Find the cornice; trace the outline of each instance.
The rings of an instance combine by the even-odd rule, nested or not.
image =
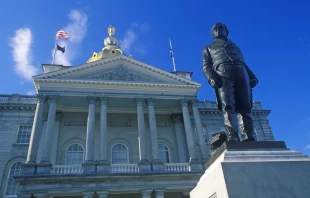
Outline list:
[[[80,80],[60,79],[34,79],[35,83],[42,83],[68,84],[74,84],[72,85],[80,84],[99,85],[115,85],[120,86],[139,87],[152,87],[171,88],[191,88],[199,90],[200,88],[200,86],[194,85],[189,85],[169,84],[164,84],[146,83],[126,82],[99,81],[94,81]]]
[[[22,186],[26,185],[53,184],[73,184],[94,183],[98,183],[115,184],[116,182],[126,184],[130,184],[139,182],[143,183],[148,182],[174,181],[180,181],[180,178],[185,178],[194,182],[201,177],[203,173],[186,172],[182,173],[165,173],[163,178],[163,174],[127,174],[121,175],[123,174],[115,175],[104,175],[90,176],[78,174],[79,175],[53,175],[35,176],[37,175],[29,176],[14,176],[14,179]]]

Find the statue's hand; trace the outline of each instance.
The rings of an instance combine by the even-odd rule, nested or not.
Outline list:
[[[258,80],[256,79],[251,79],[250,82],[250,87],[253,88],[258,84]]]
[[[214,88],[221,88],[223,85],[223,83],[221,79],[219,78],[214,78],[210,77],[209,80],[210,85]]]

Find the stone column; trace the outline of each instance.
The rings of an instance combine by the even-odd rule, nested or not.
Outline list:
[[[185,163],[185,156],[183,140],[181,126],[181,122],[182,116],[180,115],[172,115],[173,122],[174,122],[176,137],[178,149],[179,161],[181,163]]]
[[[137,112],[138,130],[138,137],[139,151],[139,155],[140,159],[139,164],[140,172],[147,172],[151,171],[151,168],[150,163],[147,157],[146,147],[145,128],[144,116],[143,105],[144,99],[142,98],[136,98],[135,102],[137,103]]]
[[[37,174],[48,174],[50,173],[50,169],[52,165],[50,161],[51,152],[51,148],[53,133],[55,123],[56,109],[56,102],[58,98],[58,96],[56,95],[49,95],[48,98],[50,105],[49,103],[48,121],[47,119],[46,133],[44,138],[42,156],[41,161],[38,165],[37,170]]]
[[[25,174],[35,174],[35,170],[37,154],[38,149],[39,145],[40,136],[42,129],[42,123],[43,113],[45,101],[45,95],[39,95],[38,93],[37,98],[37,103],[36,110],[34,118],[29,145],[27,158],[25,163],[23,164],[22,173]]]
[[[84,192],[82,193],[83,197],[84,198],[93,198],[94,196],[94,192]]]
[[[87,97],[89,105],[88,112],[87,126],[86,141],[86,149],[85,162],[82,164],[84,169],[84,173],[95,173],[94,151],[94,143],[95,123],[95,109],[96,97],[92,96]]]
[[[166,190],[167,189],[155,189],[154,192],[155,190],[156,198],[164,198],[164,194]]]
[[[196,128],[198,136],[200,149],[201,150],[202,158],[203,161],[207,161],[208,156],[207,152],[203,135],[203,133],[201,119],[197,104],[198,100],[191,100],[192,109],[194,117],[195,123]]]
[[[109,192],[107,191],[98,191],[96,192],[98,196],[98,198],[108,198]]]
[[[155,113],[154,106],[154,99],[152,98],[147,98],[146,101],[148,105],[149,126],[150,130],[151,147],[152,149],[151,151],[152,155],[152,160],[153,172],[159,172],[164,171],[164,162],[162,162],[159,158],[158,143],[158,139],[157,130]]]
[[[51,158],[50,160],[52,164],[55,164],[56,162],[56,157],[58,145],[58,139],[60,124],[61,119],[63,115],[62,113],[56,113],[56,119],[55,117],[56,122],[55,124],[53,140],[52,140],[53,142],[51,152]]]
[[[154,191],[151,189],[144,189],[140,191],[140,192],[142,196],[142,198],[151,198],[151,193]]]
[[[202,166],[200,162],[197,158],[194,139],[192,131],[192,128],[189,115],[188,106],[189,100],[183,99],[179,101],[182,106],[182,109],[184,124],[185,129],[186,137],[188,147],[190,162],[189,160],[191,171],[198,171],[202,170]]]
[[[107,156],[108,152],[107,143],[107,138],[108,134],[107,127],[107,107],[108,97],[101,97],[99,98],[101,106],[100,111],[100,146],[99,155],[100,155],[98,164],[97,165],[97,172],[101,173],[105,172],[109,172],[110,164],[108,161]]]

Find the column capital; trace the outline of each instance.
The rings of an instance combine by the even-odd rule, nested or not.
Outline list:
[[[137,102],[137,106],[143,106],[144,98],[140,97],[138,97],[136,98],[135,99],[136,104]]]
[[[37,96],[37,102],[40,103],[44,103],[46,99],[46,95],[41,94],[37,94],[36,98]]]
[[[143,196],[150,196],[153,191],[152,189],[144,189],[140,190],[140,192],[142,195]]]
[[[109,192],[107,191],[97,191],[96,193],[98,196],[98,198],[107,198],[109,194]]]
[[[155,98],[149,97],[151,98],[146,98],[145,100],[149,107],[150,106],[154,106],[155,102]]]
[[[101,96],[100,98],[99,96],[99,101],[101,105],[104,105],[102,104],[107,105],[109,98],[110,97],[105,96]]]
[[[83,197],[86,198],[93,198],[93,197],[95,193],[93,192],[82,192]]]
[[[182,99],[178,102],[183,106],[181,107],[188,107],[189,100],[187,99]]]
[[[87,96],[88,105],[89,104],[95,104],[96,100],[96,97],[94,96]]]
[[[59,98],[59,96],[57,95],[48,95],[48,98],[49,102],[53,103],[57,103],[56,102]]]
[[[171,116],[174,123],[181,123],[182,121],[182,115],[174,114]]]
[[[192,106],[193,107],[197,107],[198,105],[199,100],[197,99],[191,99],[190,102]]]
[[[163,197],[166,190],[167,189],[154,189],[155,193],[156,193],[156,197],[162,196]]]

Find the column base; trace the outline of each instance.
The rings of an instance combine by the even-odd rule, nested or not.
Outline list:
[[[26,162],[22,164],[22,174],[25,175],[32,175],[36,174],[36,172],[37,164],[34,162]]]
[[[193,172],[202,172],[203,170],[203,166],[201,161],[197,159],[191,159],[189,163],[190,165],[190,171]]]
[[[83,169],[83,173],[86,174],[95,174],[96,172],[96,167],[94,162],[92,161],[84,161],[86,162],[82,163]]]
[[[27,194],[21,193],[16,196],[19,198],[32,198],[33,197],[32,194]]]
[[[50,162],[39,162],[41,163],[37,164],[37,170],[36,174],[50,174],[50,172],[52,165]]]
[[[138,162],[139,170],[139,172],[143,172],[141,173],[146,172],[151,172],[151,165],[149,161],[147,160],[140,160],[140,162]]]
[[[104,160],[100,161],[97,163],[97,173],[110,173],[110,163],[108,161]]]
[[[164,163],[162,161],[158,160],[153,160],[152,163],[152,171],[155,172],[165,172],[165,170]]]
[[[98,191],[96,192],[98,197],[99,198],[107,198],[109,194],[109,192],[107,191]]]

